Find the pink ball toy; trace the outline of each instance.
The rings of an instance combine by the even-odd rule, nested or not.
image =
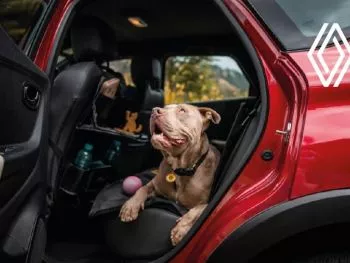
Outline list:
[[[130,176],[126,178],[125,178],[123,182],[123,191],[128,194],[131,195],[132,195],[142,186],[142,182],[138,177],[134,176]]]

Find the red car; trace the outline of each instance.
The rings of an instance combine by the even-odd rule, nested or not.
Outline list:
[[[308,0],[302,1],[280,0],[180,0],[176,1],[96,0],[5,0],[0,3],[0,166],[0,262],[261,262],[265,260],[274,262],[349,262],[350,250],[346,240],[350,232],[350,77],[348,69],[350,50],[346,38],[350,36],[350,0]],[[147,206],[137,221],[127,224],[120,223],[117,211],[112,210],[100,215],[92,214],[92,206],[101,190],[112,183],[121,183],[125,177],[158,167],[161,155],[150,146],[148,121],[152,107],[181,102],[208,106],[220,113],[223,122],[208,129],[208,138],[222,152],[222,159],[216,174],[208,206],[182,241],[174,247],[170,244],[169,233],[179,215],[176,205],[168,200],[156,201]],[[84,163],[79,154],[85,148]]]

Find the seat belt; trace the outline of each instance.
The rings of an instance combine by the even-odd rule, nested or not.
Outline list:
[[[211,191],[210,200],[216,192],[224,178],[222,173],[228,165],[228,161],[230,156],[235,156],[242,141],[249,125],[254,116],[255,116],[260,105],[260,99],[258,99],[253,107],[246,116],[241,122],[239,122],[242,118],[245,112],[245,103],[242,103],[237,114],[235,122],[240,124],[233,126],[228,136],[228,144],[225,146],[220,163],[217,170],[215,174],[213,185]],[[234,145],[234,148],[230,152],[230,148]]]
[[[247,116],[246,109],[246,102],[242,102],[240,105],[238,110],[237,111],[235,119],[226,141],[225,146],[222,152],[222,155],[223,157],[227,155],[227,151],[235,144],[238,139],[237,137],[238,137],[240,130],[241,125],[239,124],[243,123],[244,118]]]

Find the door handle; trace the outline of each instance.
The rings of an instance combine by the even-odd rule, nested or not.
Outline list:
[[[23,86],[23,101],[25,105],[29,108],[33,110],[36,110],[38,107],[40,103],[41,97],[41,93],[39,89],[34,86],[27,83],[26,82]]]

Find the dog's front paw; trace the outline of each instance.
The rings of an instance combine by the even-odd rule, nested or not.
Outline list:
[[[122,222],[129,222],[137,219],[138,215],[140,210],[143,209],[144,204],[132,198],[125,202],[120,211],[119,216],[120,217]]]
[[[176,246],[183,238],[188,232],[190,229],[192,225],[192,220],[188,220],[185,216],[184,218],[180,218],[177,222],[177,225],[172,229],[170,237],[171,241],[173,246]]]

